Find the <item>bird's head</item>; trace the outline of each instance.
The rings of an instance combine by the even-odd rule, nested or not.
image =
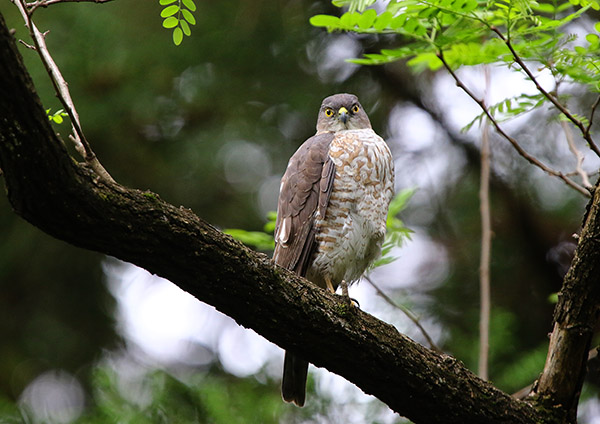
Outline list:
[[[328,132],[334,132],[344,130],[354,130],[372,128],[369,119],[355,95],[343,93],[333,95],[328,97],[323,100],[319,113],[317,123],[317,133]]]

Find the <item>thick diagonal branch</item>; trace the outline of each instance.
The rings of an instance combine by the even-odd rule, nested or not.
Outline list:
[[[529,403],[516,400],[478,378],[452,357],[433,352],[403,336],[393,327],[359,310],[350,309],[335,296],[315,287],[292,273],[276,266],[265,256],[249,250],[203,221],[187,209],[175,207],[161,200],[153,193],[129,189],[96,178],[87,167],[76,164],[51,129],[14,43],[0,15],[0,165],[11,205],[18,214],[50,235],[81,247],[105,253],[133,263],[167,279],[284,348],[293,351],[313,363],[339,374],[417,423],[527,423],[550,422],[551,416],[545,416]]]
[[[571,414],[571,422],[575,422],[577,405],[585,374],[588,355],[594,330],[600,314],[600,191],[597,185],[592,200],[588,206],[588,211],[579,238],[579,242],[570,268],[566,276],[555,311],[553,331],[550,340],[550,344],[545,366],[536,391],[543,398],[550,399],[550,403],[562,405]]]

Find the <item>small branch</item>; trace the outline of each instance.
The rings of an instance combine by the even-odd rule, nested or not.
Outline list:
[[[589,128],[585,127],[581,120],[577,119],[565,106],[561,104],[555,96],[545,90],[539,83],[533,74],[520,57],[515,50],[510,41],[510,39],[506,38],[499,29],[495,27],[491,27],[491,30],[496,33],[509,49],[515,61],[523,70],[535,85],[538,91],[544,95],[550,102],[580,130],[584,138],[587,142],[590,148],[600,157],[600,150],[593,140],[590,135]]]
[[[431,349],[437,352],[442,353],[443,351],[439,348],[437,346],[432,339],[425,329],[421,324],[417,316],[412,313],[409,309],[402,305],[397,303],[392,299],[375,284],[370,277],[365,275],[363,277],[376,291],[387,303],[396,308],[400,310],[418,327],[422,334],[425,338]]]
[[[18,0],[15,3],[19,10],[34,42],[34,46],[51,80],[57,95],[64,107],[70,118],[73,131],[73,135],[69,137],[74,143],[77,151],[100,177],[108,182],[114,183],[115,181],[101,164],[92,150],[82,131],[78,115],[68,89],[68,85],[50,54],[45,43],[45,36],[47,33],[42,34],[32,21],[31,16],[32,12],[27,10],[25,0]]]
[[[37,0],[39,1],[30,2],[25,4],[29,11],[30,16],[39,6],[45,8],[51,5],[60,3],[77,2],[105,3],[113,0]]]
[[[584,134],[584,137],[590,137],[590,132],[593,122],[593,120],[596,109],[600,103],[600,96],[598,96],[598,97],[592,106],[592,108],[590,114],[589,122]]]
[[[27,43],[23,40],[20,39],[19,42],[27,48],[35,51],[36,49],[36,47]]]
[[[571,130],[567,122],[563,120],[561,121],[561,125],[565,134],[569,148],[575,157],[576,159],[576,170],[577,174],[581,176],[582,180],[582,184],[587,188],[592,188],[587,172],[583,170],[582,165],[584,158],[583,154],[578,150],[575,144]]]
[[[484,102],[476,97],[463,83],[445,60],[443,53],[444,52],[438,51],[437,56],[441,61],[443,65],[453,78],[455,81],[457,86],[461,89],[478,104],[500,135],[502,135],[515,149],[522,157],[548,174],[559,178],[565,182],[568,185],[587,197],[591,197],[589,191],[569,178],[564,174],[549,167],[525,151],[515,139],[507,134],[488,110]]]
[[[490,165],[489,121],[483,124],[481,142],[481,154],[480,188],[479,192],[481,223],[481,250],[479,274],[480,280],[480,334],[478,370],[479,377],[488,381],[489,328],[491,306],[490,291],[490,269],[491,247],[492,230],[491,229],[491,213],[489,193]],[[490,77],[489,68],[485,68],[486,91],[490,84]]]

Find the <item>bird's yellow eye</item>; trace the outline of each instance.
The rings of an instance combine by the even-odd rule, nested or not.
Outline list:
[[[352,108],[352,112],[354,113],[358,113],[360,109],[358,105],[354,105]]]
[[[326,116],[329,117],[333,116],[334,114],[333,110],[329,108],[328,107],[325,111]]]

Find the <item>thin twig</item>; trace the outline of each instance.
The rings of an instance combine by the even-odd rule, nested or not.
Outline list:
[[[51,80],[58,97],[70,118],[73,130],[73,134],[69,137],[74,143],[77,151],[100,177],[108,182],[114,183],[114,180],[101,164],[92,150],[82,131],[78,115],[68,89],[68,85],[50,54],[46,46],[45,37],[46,33],[42,34],[33,22],[31,18],[31,12],[27,10],[25,0],[17,0],[15,3],[19,10],[23,18],[33,40],[35,48]]]
[[[595,170],[595,171],[587,173],[588,177],[592,177],[597,175],[600,174],[600,170]],[[570,177],[572,176],[576,176],[581,175],[576,171],[571,171],[573,172],[565,173],[565,175]]]
[[[387,303],[396,308],[401,310],[419,329],[429,345],[431,349],[438,352],[443,352],[437,346],[424,328],[420,323],[418,317],[413,314],[409,309],[402,305],[397,303],[386,294],[374,283],[370,277],[365,275],[363,277],[377,292]]]
[[[446,61],[441,50],[437,54],[443,65],[453,78],[455,81],[457,86],[461,89],[478,104],[500,135],[502,135],[515,149],[522,157],[548,174],[559,178],[565,182],[568,185],[587,197],[591,197],[590,192],[580,185],[566,176],[566,175],[549,167],[536,158],[526,152],[514,138],[510,136],[501,128],[499,124],[490,112],[483,101],[475,96],[464,84],[458,77]]]
[[[101,3],[105,3],[113,0],[37,0],[39,1],[30,2],[25,4],[28,9],[31,15],[39,6],[44,8],[54,4],[64,3],[71,2],[84,2]]]
[[[600,103],[600,96],[598,96],[593,104],[591,109],[589,121],[584,134],[584,137],[588,137],[590,136],[590,132],[593,122],[593,120],[596,109]]]
[[[565,106],[560,103],[556,97],[544,89],[539,83],[533,74],[520,57],[515,50],[510,40],[502,34],[502,32],[497,28],[492,26],[491,30],[496,33],[509,49],[515,61],[523,70],[535,85],[538,91],[544,95],[555,107],[577,127],[578,127],[589,146],[599,157],[600,155],[600,150],[591,137],[589,132],[584,125],[582,121],[576,118]]]
[[[481,146],[480,188],[479,192],[481,223],[481,250],[479,274],[480,280],[480,334],[478,372],[479,377],[488,381],[489,332],[490,318],[491,309],[490,280],[491,240],[492,239],[491,218],[491,212],[489,192],[490,168],[489,119],[485,121],[482,129]],[[490,74],[489,69],[487,66],[484,71],[486,84],[486,95],[490,84]]]
[[[570,150],[576,158],[576,170],[577,174],[581,176],[582,184],[587,188],[591,188],[592,186],[589,180],[588,174],[582,167],[583,162],[584,158],[583,154],[578,150],[575,144],[571,130],[567,122],[563,120],[561,123]]]

